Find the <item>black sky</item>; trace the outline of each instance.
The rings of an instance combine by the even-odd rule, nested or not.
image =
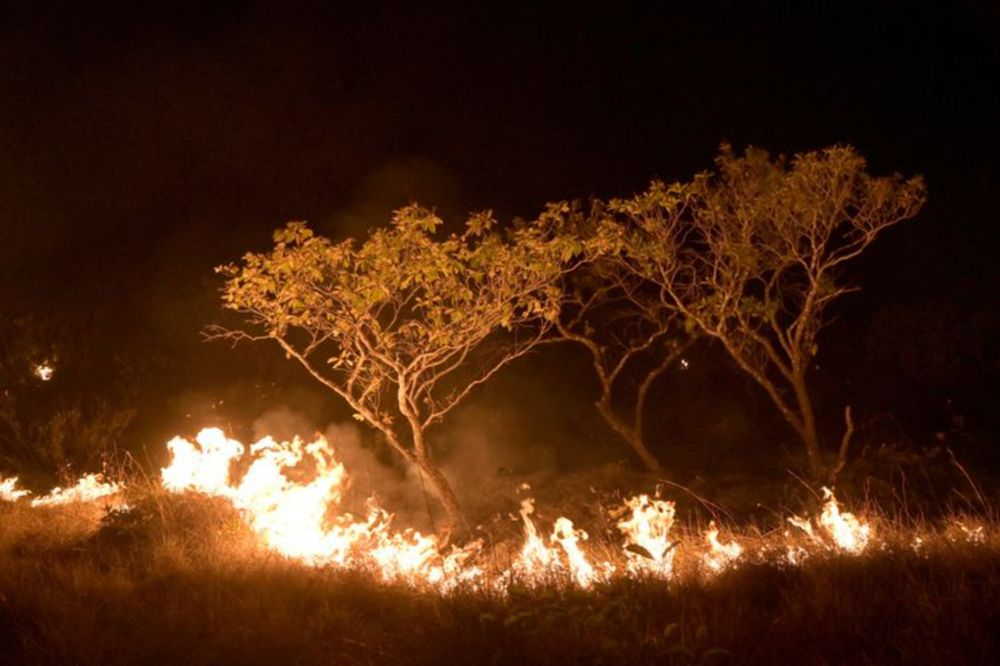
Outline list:
[[[689,2],[680,3],[470,3],[403,8],[381,3],[163,2],[7,2],[0,23],[0,233],[0,303],[6,312],[47,302],[64,309],[104,308],[113,320],[137,322],[160,336],[194,340],[213,312],[212,267],[267,244],[270,230],[290,219],[306,219],[330,235],[356,234],[386,221],[389,209],[415,198],[452,216],[488,207],[505,216],[535,214],[544,202],[564,198],[625,195],[643,187],[651,176],[681,180],[708,166],[721,140],[787,153],[851,142],[869,158],[873,171],[926,175],[931,199],[921,218],[893,231],[860,269],[872,305],[926,298],[996,300],[996,165],[1000,138],[1000,14],[992,4],[969,1],[926,5],[910,2]]]

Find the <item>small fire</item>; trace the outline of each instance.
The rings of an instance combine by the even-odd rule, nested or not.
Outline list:
[[[52,379],[55,371],[55,368],[46,361],[35,366],[34,373],[41,381],[46,382]]]
[[[30,491],[18,488],[18,484],[19,478],[15,477],[6,478],[0,477],[0,500],[11,502],[15,501],[30,494]]]
[[[113,482],[105,482],[102,474],[89,474],[80,478],[76,484],[67,488],[57,487],[50,491],[47,495],[33,499],[30,504],[34,507],[63,505],[81,502],[87,502],[118,494],[123,491],[123,485]]]
[[[708,570],[714,573],[722,571],[735,563],[743,553],[742,547],[734,541],[723,545],[718,539],[719,531],[713,520],[705,534],[710,550],[703,555],[702,561]]]
[[[842,512],[833,492],[829,488],[823,487],[824,504],[820,516],[812,522],[806,517],[793,516],[786,519],[790,524],[802,530],[811,542],[846,553],[859,554],[865,550],[871,537],[871,527],[849,512]],[[796,547],[789,547],[788,560],[793,564],[801,560],[801,553],[792,553],[792,549],[802,550]],[[814,528],[813,523],[822,531],[819,535]]]
[[[536,580],[554,567],[558,562],[557,553],[548,547],[538,534],[538,530],[530,516],[534,511],[534,498],[525,498],[521,503],[520,515],[523,521],[525,536],[525,543],[521,550],[520,556],[515,564],[515,569],[532,581]]]
[[[630,572],[665,577],[669,577],[672,571],[675,543],[671,542],[669,532],[673,525],[675,516],[675,502],[649,498],[645,493],[626,500],[624,511],[629,517],[616,525],[626,537],[625,549]]]
[[[553,542],[559,543],[567,557],[569,569],[575,581],[580,587],[589,588],[598,578],[597,573],[592,565],[587,561],[586,557],[579,547],[579,542],[588,538],[587,531],[575,529],[571,520],[565,517],[560,517],[555,522],[553,532],[550,538]]]
[[[534,498],[522,499],[520,513],[524,527],[525,541],[512,572],[529,585],[534,585],[559,579],[567,575],[578,587],[589,588],[599,581],[608,578],[614,571],[614,566],[606,561],[596,568],[590,562],[579,544],[589,538],[587,532],[576,528],[570,518],[560,517],[556,519],[549,542],[559,547],[549,546],[541,537],[531,515],[534,511]]]

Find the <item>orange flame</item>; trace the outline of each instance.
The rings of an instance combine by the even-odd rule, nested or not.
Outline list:
[[[353,566],[374,570],[385,580],[403,579],[444,588],[477,580],[480,574],[476,569],[461,566],[482,545],[476,542],[445,555],[440,554],[436,538],[411,530],[395,533],[390,531],[391,515],[371,502],[365,521],[337,512],[347,480],[345,468],[335,458],[333,449],[323,436],[308,444],[298,439],[280,443],[267,436],[251,446],[249,451],[250,465],[237,482],[231,470],[247,453],[243,444],[225,437],[220,429],[203,429],[195,438],[196,443],[177,437],[168,444],[172,457],[171,465],[161,471],[163,486],[174,492],[192,490],[229,499],[267,546],[287,557],[312,565]],[[304,483],[289,479],[290,472],[307,472],[314,478]]]
[[[626,500],[624,511],[629,517],[616,525],[623,533],[626,539],[625,550],[631,572],[664,577],[669,577],[672,571],[675,543],[671,542],[669,532],[673,525],[675,516],[675,502],[656,499],[651,499],[648,495],[642,494]]]
[[[711,550],[703,555],[702,562],[710,572],[717,573],[731,566],[739,559],[743,552],[742,547],[734,541],[723,545],[718,539],[719,530],[713,520],[704,536]]]
[[[30,504],[34,507],[63,505],[72,503],[92,501],[120,493],[123,489],[123,485],[113,482],[105,482],[101,474],[89,474],[80,478],[75,485],[67,488],[57,487],[50,491],[47,495],[33,499]]]
[[[804,532],[810,541],[821,546],[846,553],[859,554],[865,550],[871,537],[871,527],[851,513],[842,511],[833,493],[829,488],[823,487],[824,504],[820,516],[811,522],[809,518],[797,516],[789,517],[787,521]],[[800,562],[805,551],[799,547],[789,547],[788,558],[792,565]],[[820,533],[814,530],[814,522]]]
[[[6,478],[0,477],[0,500],[13,502],[30,494],[30,491],[18,488],[19,478],[15,477]]]

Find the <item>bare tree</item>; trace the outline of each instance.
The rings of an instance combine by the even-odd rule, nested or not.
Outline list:
[[[460,504],[434,460],[425,432],[504,365],[530,351],[546,334],[558,314],[559,294],[556,286],[559,276],[583,260],[584,245],[563,234],[547,231],[558,219],[550,214],[504,238],[491,231],[494,221],[488,213],[471,218],[463,235],[434,238],[441,221],[427,209],[411,206],[397,211],[389,227],[376,230],[360,245],[351,240],[336,243],[315,235],[302,223],[291,223],[274,234],[275,246],[270,253],[245,255],[241,264],[218,269],[228,278],[223,294],[224,306],[244,314],[244,325],[232,330],[215,329],[212,334],[232,339],[273,340],[314,378],[344,400],[361,420],[382,433],[393,449],[425,476],[454,528],[464,526]]]
[[[824,473],[821,445],[807,376],[818,349],[817,336],[828,320],[827,309],[832,302],[856,289],[841,279],[844,265],[862,253],[883,230],[916,214],[926,198],[922,179],[868,176],[864,159],[848,146],[801,154],[789,162],[752,148],[739,157],[725,145],[716,161],[718,172],[700,174],[691,183],[668,186],[655,182],[648,191],[630,200],[614,202],[612,208],[628,215],[634,223],[626,252],[635,269],[657,283],[668,303],[682,313],[688,324],[721,343],[739,367],[751,376],[765,391],[804,443],[809,469],[816,479]],[[847,451],[847,436],[841,444],[838,470]],[[849,409],[844,413],[850,431]]]

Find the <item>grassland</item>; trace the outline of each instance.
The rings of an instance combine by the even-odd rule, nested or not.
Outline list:
[[[109,514],[97,503],[33,509],[22,503],[0,503],[0,659],[8,663],[51,664],[183,663],[188,664],[633,664],[656,663],[699,664],[786,663],[809,664],[1000,664],[1000,527],[987,516],[962,516],[962,525],[982,527],[981,534],[962,530],[954,516],[926,523],[871,512],[876,541],[861,555],[816,553],[797,566],[762,558],[709,577],[698,570],[684,545],[696,541],[700,525],[681,526],[676,576],[670,580],[619,578],[584,591],[558,580],[532,587],[514,582],[504,593],[470,588],[443,595],[401,583],[381,583],[369,573],[306,567],[265,552],[234,511],[223,502],[193,495],[168,496],[151,489],[132,492],[130,512]],[[745,528],[737,536],[748,552],[786,547],[781,529]],[[589,547],[610,557],[622,557],[619,545],[597,533]],[[500,562],[518,544],[491,543],[488,556]]]

